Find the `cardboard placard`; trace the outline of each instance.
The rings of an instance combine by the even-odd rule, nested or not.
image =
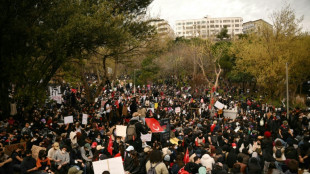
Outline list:
[[[112,174],[125,174],[125,172],[123,166],[122,158],[120,157],[114,157],[116,158],[105,159],[107,160],[102,160],[94,162],[92,162],[93,166],[94,174],[101,174],[105,171],[108,171]]]
[[[31,149],[32,153],[32,157],[35,159],[37,159],[39,154],[40,150],[46,150],[46,148],[45,147],[41,147],[39,146],[33,145]]]
[[[26,149],[26,144],[24,141],[23,143],[19,143],[8,145],[5,146],[5,152],[4,153],[9,156],[11,156],[11,153],[15,150],[21,145],[25,148],[23,149]]]
[[[120,125],[116,125],[116,134],[117,136],[126,137],[126,134],[127,126]]]

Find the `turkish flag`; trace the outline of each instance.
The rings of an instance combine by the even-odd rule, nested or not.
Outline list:
[[[77,93],[77,89],[72,88],[71,91],[73,93]]]
[[[188,147],[187,149],[183,160],[186,165],[189,161],[189,156]]]
[[[158,121],[154,118],[145,118],[145,121],[150,129],[151,129],[151,131],[155,133],[159,132],[163,132],[164,131],[162,127],[160,125]]]
[[[108,147],[107,149],[110,154],[112,155],[113,148],[112,150],[112,148],[113,144],[111,134],[110,137]]]

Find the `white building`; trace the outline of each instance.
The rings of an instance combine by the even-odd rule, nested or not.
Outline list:
[[[161,36],[167,36],[175,38],[174,37],[174,32],[170,25],[169,25],[168,21],[161,19],[153,19],[150,21],[150,25],[154,26],[156,29],[157,33]]]
[[[176,21],[175,32],[177,37],[193,38],[194,37],[206,38],[210,37],[215,36],[220,32],[222,28],[227,27],[228,31],[228,35],[233,36],[240,34],[242,34],[242,29],[243,19],[240,17],[232,17],[212,18],[208,16],[206,17],[201,19],[181,20]]]

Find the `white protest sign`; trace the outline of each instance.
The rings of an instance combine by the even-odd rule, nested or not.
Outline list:
[[[64,117],[64,124],[74,123],[73,122],[73,116],[68,116]]]
[[[223,110],[224,112],[224,117],[227,118],[234,119],[232,120],[236,119],[237,115],[237,111],[235,110]]]
[[[95,102],[99,101],[98,100],[98,98],[95,98]]]
[[[223,109],[225,105],[218,101],[217,100],[214,106],[218,108],[219,109]]]
[[[141,134],[141,138],[142,142],[150,142],[152,138],[152,134],[151,133],[149,134]]]
[[[175,113],[180,113],[181,111],[180,107],[176,107],[175,109]]]
[[[83,114],[82,120],[82,124],[86,125],[87,123],[88,115],[87,114]]]
[[[116,125],[116,134],[117,136],[126,137],[126,133],[127,127],[128,126]]]
[[[92,162],[94,171],[94,174],[101,174],[105,171],[109,171],[112,174],[125,174],[125,172],[123,166],[122,158],[120,157],[116,157],[114,158],[110,158],[105,160],[95,161],[97,162]]]

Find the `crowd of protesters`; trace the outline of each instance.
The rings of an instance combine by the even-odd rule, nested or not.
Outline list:
[[[225,89],[223,94],[218,94],[216,89],[195,89],[186,85],[179,87],[170,83],[158,85],[151,85],[141,86],[135,89],[132,85],[124,83],[116,85],[106,85],[94,103],[87,102],[85,89],[74,90],[64,87],[61,103],[46,103],[44,107],[33,106],[33,108],[25,112],[22,105],[17,104],[16,115],[12,115],[0,122],[0,173],[79,173],[90,174],[94,172],[92,162],[115,157],[122,157],[124,170],[128,174],[141,174],[150,172],[154,169],[157,174],[208,174],[223,174],[227,173],[240,174],[258,174],[265,173],[272,174],[283,173],[290,174],[308,172],[310,160],[309,131],[309,116],[307,112],[297,109],[292,110],[288,116],[284,108],[275,108],[270,105],[249,98],[243,101],[237,99],[231,94],[235,89]],[[169,118],[170,122],[170,138],[177,138],[178,142],[162,141],[159,133],[152,133],[152,142],[143,142],[140,135],[150,133],[150,129],[144,123],[144,118],[154,118],[158,120]],[[135,134],[128,133],[127,137],[116,136],[115,125],[134,125]],[[224,111],[213,106],[215,101],[219,101],[237,112],[236,119],[225,117],[225,109]],[[18,146],[11,154],[7,154],[5,148],[9,145],[25,142],[26,146]],[[37,160],[33,158],[31,149],[33,145],[46,148],[39,152]],[[63,124],[64,117],[72,115],[74,119],[73,123]],[[82,124],[83,113],[88,115],[87,124]],[[176,107],[180,107],[180,112],[176,113]],[[113,143],[109,148],[109,140]],[[110,172],[101,171],[106,174]],[[154,108],[154,113],[150,108]]]

